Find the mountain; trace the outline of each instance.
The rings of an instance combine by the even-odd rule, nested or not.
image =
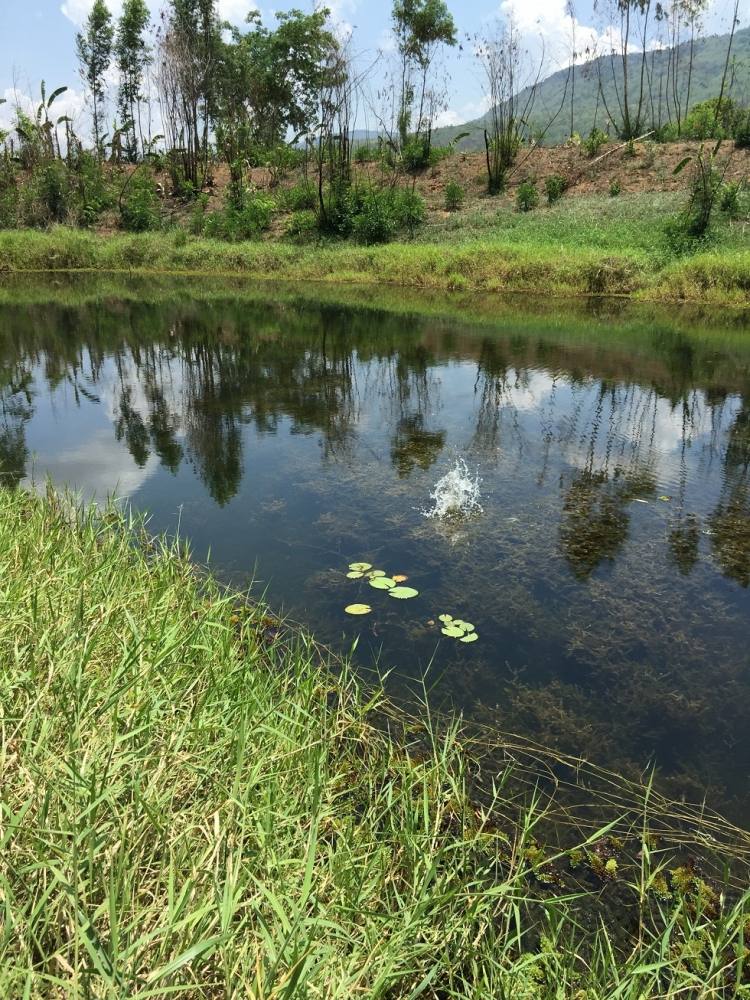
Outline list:
[[[607,106],[616,107],[615,82],[619,85],[622,79],[622,69],[617,59],[613,62],[607,55],[575,68],[575,97],[573,109],[573,130],[584,137],[595,124],[607,131],[608,121],[599,93],[600,75]],[[568,69],[554,73],[539,84],[530,121],[532,133],[545,129],[544,144],[555,144],[565,141],[570,135],[571,105],[571,91]],[[719,95],[729,35],[705,37],[695,42],[690,98],[690,106]],[[733,73],[729,95],[744,106],[750,105],[750,27],[736,31],[732,46]],[[461,125],[440,128],[433,131],[433,143],[444,146],[463,131],[471,134],[458,143],[458,149],[475,150],[484,148],[483,130],[486,122],[484,116]],[[654,91],[658,92],[659,80],[666,80],[670,49],[647,53],[648,66],[654,80]],[[640,72],[641,56],[636,54],[629,56],[629,77],[636,81]],[[687,67],[689,48],[687,43],[679,46],[679,67]],[[661,97],[661,121],[667,122],[666,101]],[[659,113],[658,93],[654,100],[655,118]],[[521,93],[521,107],[527,92]]]

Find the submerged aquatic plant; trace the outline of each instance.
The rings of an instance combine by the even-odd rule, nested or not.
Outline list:
[[[432,508],[421,511],[425,517],[442,519],[464,517],[482,513],[483,509],[479,500],[481,480],[477,475],[472,476],[463,458],[458,458],[452,468],[438,480],[430,494],[433,504]]]

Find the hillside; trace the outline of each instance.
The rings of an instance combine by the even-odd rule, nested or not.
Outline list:
[[[599,94],[599,82],[601,78],[607,104],[616,106],[615,86],[621,84],[622,68],[615,65],[614,76],[612,62],[607,56],[576,67],[574,108],[573,112],[574,130],[584,136],[595,125],[607,130],[608,122]],[[568,69],[553,73],[539,85],[530,124],[532,132],[546,128],[544,144],[555,144],[565,141],[570,134],[571,88],[565,93]],[[727,35],[707,37],[696,42],[690,96],[690,106],[718,95],[726,56]],[[744,28],[735,34],[732,50],[734,67],[730,95],[741,104],[750,105],[750,28]],[[470,131],[470,135],[459,143],[460,149],[473,150],[483,148],[483,131],[486,119],[482,117],[458,126],[442,128],[435,131],[434,140],[438,145],[446,144],[461,132]],[[669,49],[648,55],[649,70],[655,82],[654,113],[657,120],[667,121],[666,100],[658,96],[658,80],[666,77]],[[632,55],[629,60],[633,74],[640,69],[640,55]],[[687,65],[688,45],[680,46],[680,65]],[[522,92],[522,103],[527,92]]]

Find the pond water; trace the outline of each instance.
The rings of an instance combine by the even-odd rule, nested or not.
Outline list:
[[[467,716],[635,776],[653,761],[668,793],[708,802],[746,824],[750,815],[750,340],[746,316],[714,319],[599,303],[569,306],[511,302],[430,302],[427,314],[410,311],[410,301],[371,304],[356,290],[322,301],[290,290],[131,281],[124,287],[69,281],[52,292],[41,284],[0,286],[0,467],[6,484],[52,481],[101,498],[114,490],[151,515],[151,528],[180,532],[221,577],[265,597],[339,650],[355,647],[359,664],[394,670],[388,682],[399,695],[425,681],[433,700],[458,706]],[[423,516],[436,483],[460,461],[480,483],[481,513],[448,520]],[[407,579],[420,595],[401,601],[345,575],[349,563],[362,560]],[[469,645],[441,634],[438,616],[444,612],[472,622],[480,638]],[[354,619],[343,610],[354,601],[371,604],[372,614]]]

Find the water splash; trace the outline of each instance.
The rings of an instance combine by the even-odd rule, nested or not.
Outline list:
[[[458,458],[452,468],[438,480],[430,494],[433,503],[432,508],[420,511],[426,518],[449,519],[461,518],[484,512],[480,500],[480,491],[481,479],[476,475],[472,476],[463,458]]]

